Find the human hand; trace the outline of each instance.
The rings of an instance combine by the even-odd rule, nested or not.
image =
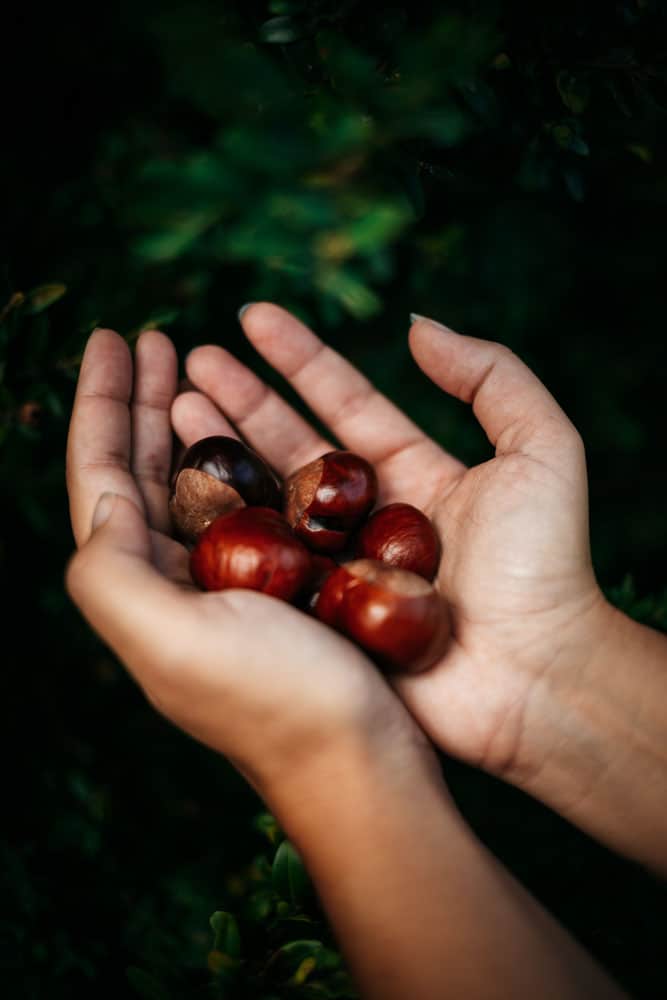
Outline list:
[[[443,555],[438,583],[451,605],[454,638],[443,660],[421,675],[396,677],[395,684],[412,713],[435,742],[450,753],[518,783],[549,754],[547,716],[551,709],[548,687],[553,683],[576,690],[605,625],[609,608],[596,581],[590,560],[585,455],[580,435],[536,376],[504,346],[456,334],[421,318],[411,326],[410,345],[417,363],[445,392],[469,403],[496,450],[494,459],[469,469],[433,442],[344,359],[320,342],[302,323],[277,306],[258,302],[245,311],[241,323],[254,346],[292,385],[343,446],[359,452],[375,465],[380,481],[380,504],[403,500],[418,506],[433,518],[443,542]],[[253,447],[284,475],[334,446],[222,347],[203,345],[188,355],[187,376],[198,391],[178,395],[172,410],[173,425],[186,446],[205,434],[228,433],[228,417]]]
[[[430,755],[418,727],[372,665],[354,645],[282,601],[247,590],[201,593],[191,584],[187,550],[169,536],[168,494],[172,455],[171,405],[177,390],[177,358],[170,340],[158,332],[143,333],[136,346],[134,369],[126,341],[110,330],[97,330],[90,339],[83,360],[68,440],[67,473],[72,523],[78,551],[67,567],[67,589],[91,625],[120,657],[153,704],[173,722],[198,740],[225,754],[278,812],[284,791],[322,760],[336,759],[343,766],[348,748],[370,753],[388,748],[399,756]]]

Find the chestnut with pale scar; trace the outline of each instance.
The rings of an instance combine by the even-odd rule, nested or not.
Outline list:
[[[450,637],[450,624],[447,605],[435,588],[422,577],[409,571],[390,567],[372,559],[358,559],[342,565],[325,579],[315,605],[315,613],[320,620],[353,639],[388,668],[419,672],[433,665],[444,653]]]
[[[262,458],[237,439],[216,434],[198,441],[187,450],[173,479],[169,508],[175,532],[188,544],[194,544],[203,531],[219,516],[247,506],[260,506],[279,509],[281,505],[280,485],[272,471]]]
[[[377,497],[377,479],[374,469],[364,458],[348,451],[332,451],[294,472],[285,482],[285,517],[297,535],[316,551],[329,553],[339,551],[344,548],[353,530],[367,515],[374,505]]]
[[[205,590],[218,590],[236,587],[253,589],[293,603],[358,644],[382,669],[415,672],[429,668],[443,655],[451,633],[447,603],[431,583],[440,562],[441,546],[433,524],[423,512],[406,503],[393,503],[371,514],[379,490],[375,470],[365,458],[349,451],[331,451],[292,472],[284,484],[283,515],[265,505],[251,508],[252,497],[272,495],[275,482],[267,465],[235,439],[220,437],[205,439],[189,448],[176,478],[171,508],[182,533],[196,542],[189,563],[194,581]],[[360,558],[347,562],[355,549]]]

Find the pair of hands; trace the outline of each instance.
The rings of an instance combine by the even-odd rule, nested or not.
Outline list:
[[[186,550],[169,536],[168,496],[174,430],[185,446],[210,434],[242,435],[282,476],[335,447],[224,348],[204,345],[189,353],[185,370],[195,390],[178,394],[178,362],[171,340],[159,332],[143,333],[133,359],[123,338],[109,330],[97,330],[90,338],[82,364],[68,443],[67,474],[73,529],[78,549],[67,570],[68,591],[88,621],[126,665],[151,702],[175,724],[230,759],[267,800],[320,756],[334,756],[343,745],[429,748],[423,733],[448,753],[519,784],[542,767],[552,750],[547,740],[550,686],[576,689],[612,612],[596,581],[590,559],[585,455],[579,434],[535,375],[504,346],[456,334],[429,319],[417,318],[410,331],[410,347],[417,364],[444,392],[469,403],[495,449],[495,458],[469,470],[429,438],[346,361],[285,310],[268,303],[254,303],[243,312],[242,327],[255,348],[292,385],[341,445],[364,455],[377,468],[381,504],[404,500],[424,510],[433,519],[442,540],[443,558],[437,583],[452,610],[453,638],[445,657],[425,674],[386,678],[348,641],[286,603],[248,590],[201,594],[191,584]]]

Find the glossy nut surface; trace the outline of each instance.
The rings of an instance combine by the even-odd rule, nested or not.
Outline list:
[[[311,554],[295,536],[282,516],[273,509],[258,507],[245,507],[219,517],[202,533],[190,555],[190,569],[194,581],[205,590],[214,591],[232,588],[252,589],[289,601],[294,600],[309,582],[312,574]]]
[[[247,505],[281,509],[281,491],[275,476],[262,458],[237,439],[216,435],[199,440],[187,450],[173,479],[170,506],[172,523],[177,534],[187,542],[193,543],[216,517]]]
[[[377,478],[373,467],[362,457],[347,451],[332,451],[296,471],[285,481],[285,517],[295,532],[314,550],[320,552],[336,552],[344,548],[353,530],[371,510],[377,498]]]
[[[386,667],[411,672],[421,671],[434,664],[443,654],[449,641],[450,623],[446,602],[430,584],[417,574],[387,566],[374,560],[360,559],[342,565],[324,581],[315,605],[315,613],[320,620],[353,639]]]
[[[439,566],[441,551],[439,539],[429,518],[421,511],[412,505],[404,503],[394,503],[375,511],[361,527],[356,539],[356,555],[361,558],[376,559],[388,565],[414,572],[428,580],[433,580]]]

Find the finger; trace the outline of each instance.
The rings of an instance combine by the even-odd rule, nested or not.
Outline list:
[[[67,590],[92,627],[129,667],[141,684],[147,682],[151,673],[174,661],[188,632],[191,595],[163,577],[151,563],[152,540],[144,515],[135,504],[124,497],[106,493],[94,512],[104,515],[109,511],[107,520],[98,525],[70,562],[66,574]]]
[[[142,508],[142,496],[130,472],[131,428],[129,405],[132,388],[132,361],[129,349],[123,338],[112,330],[95,330],[89,339],[83,357],[68,436],[66,468],[72,526],[77,545],[82,545],[89,536],[92,515],[98,499],[106,490],[126,497]]]
[[[570,445],[579,438],[576,430],[554,398],[531,370],[504,345],[458,334],[436,322],[419,316],[410,331],[410,346],[416,362],[428,376],[445,391],[463,401],[472,404],[473,411],[499,455],[518,452],[544,458],[552,455],[562,445]]]
[[[372,383],[344,358],[326,345],[302,323],[280,307],[266,303],[255,303],[245,311],[242,318],[244,331],[260,354],[287,379],[315,413],[324,421],[345,447],[360,453],[376,466],[391,488],[395,482],[397,489],[408,480],[407,472],[411,470],[414,482],[414,468],[437,469],[437,478],[458,475],[464,469],[461,463],[443,451],[416,426],[405,414],[373,387]]]
[[[181,544],[174,539],[152,529],[151,534],[152,551],[151,562],[161,575],[182,586],[191,589],[196,589],[191,576],[189,566],[190,556],[188,550]]]
[[[333,445],[325,439],[279,395],[222,347],[205,345],[192,351],[185,362],[189,379],[216,403],[252,447],[256,449],[282,476],[296,468],[332,449]]]
[[[143,495],[150,525],[158,531],[169,532],[168,494],[172,457],[172,433],[170,415],[171,406],[177,391],[178,365],[176,352],[170,339],[158,331],[145,331],[136,343],[134,387],[131,405],[132,425],[132,470]]]
[[[208,396],[196,391],[187,391],[178,395],[173,402],[171,410],[171,422],[175,432],[186,448],[205,437],[216,435],[238,437],[236,431]]]

